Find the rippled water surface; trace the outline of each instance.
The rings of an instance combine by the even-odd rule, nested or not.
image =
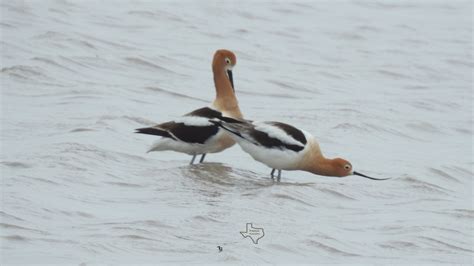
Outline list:
[[[473,111],[472,3],[468,1],[356,1],[246,2],[236,3],[217,1],[175,2],[167,1],[1,1],[1,158],[2,196],[0,229],[2,264],[29,263],[240,263],[427,263],[473,263]],[[290,123],[315,134],[328,157],[340,156],[349,159],[357,170],[376,177],[392,177],[387,181],[373,181],[352,176],[344,179],[316,176],[301,172],[284,172],[280,184],[269,179],[270,169],[254,161],[237,146],[218,154],[209,154],[205,164],[189,166],[190,156],[171,152],[145,153],[154,137],[134,134],[133,129],[168,120],[209,103],[215,97],[210,63],[214,51],[220,48],[232,49],[239,59],[234,74],[237,94],[245,117],[257,120],[277,120]],[[247,222],[264,229],[265,236],[256,244],[241,235]]]

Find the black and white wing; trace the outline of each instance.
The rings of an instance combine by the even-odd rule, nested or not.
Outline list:
[[[214,122],[226,130],[255,145],[271,149],[290,150],[297,152],[302,151],[307,143],[306,135],[300,130],[290,125],[279,122],[275,122],[271,121],[267,122],[251,122],[245,121],[231,122],[231,123],[223,121]]]
[[[155,135],[191,144],[204,144],[207,140],[216,135],[219,129],[215,124],[209,122],[209,119],[222,117],[222,113],[209,107],[205,107],[193,111],[175,120],[167,122],[150,127],[136,129],[136,133]]]

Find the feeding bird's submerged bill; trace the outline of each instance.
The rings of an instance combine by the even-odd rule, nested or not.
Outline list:
[[[346,160],[341,158],[329,159],[324,157],[318,143],[312,134],[284,123],[271,121],[257,122],[231,119],[227,118],[225,119],[213,119],[209,121],[214,123],[232,134],[233,139],[240,145],[243,150],[249,154],[256,160],[272,168],[271,177],[273,178],[276,170],[278,171],[277,180],[281,179],[281,170],[301,170],[310,172],[319,175],[341,177],[352,175],[356,175],[375,180],[386,180],[370,177],[353,170],[351,163]]]
[[[202,154],[200,162],[203,162],[204,158],[207,153],[217,153],[230,147],[236,143],[229,134],[208,119],[225,119],[228,117],[242,119],[242,116],[235,93],[232,70],[236,63],[236,56],[230,50],[216,50],[213,58],[212,67],[216,92],[216,97],[211,106],[198,109],[191,112],[177,119],[150,127],[144,128],[136,129],[136,133],[149,134],[163,137],[152,145],[148,152],[169,150],[188,154],[193,156],[191,162],[192,165],[197,155]]]

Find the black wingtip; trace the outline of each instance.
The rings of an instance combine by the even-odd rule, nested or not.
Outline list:
[[[172,137],[167,131],[152,127],[147,127],[149,128],[143,128],[135,129],[135,132],[133,133],[146,134],[151,135],[155,135],[159,136],[172,138]]]
[[[163,130],[154,129],[156,128],[148,127],[150,128],[141,128],[135,129],[135,133],[148,134],[157,134]]]
[[[223,116],[219,118],[222,121],[229,123],[243,123],[243,121],[229,117]]]
[[[220,120],[214,119],[210,119],[209,122],[217,126],[222,127],[222,124]]]
[[[228,132],[240,137],[243,138],[243,136],[238,132],[231,129],[225,125],[226,124],[221,121],[224,119],[220,118],[221,120],[214,119],[208,121],[219,127],[223,129]],[[230,118],[229,119],[233,120],[227,123],[233,123],[244,123],[241,121]],[[226,123],[228,122],[226,121],[225,121]]]

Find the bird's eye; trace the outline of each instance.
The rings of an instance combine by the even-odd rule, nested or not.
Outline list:
[[[347,170],[351,169],[351,166],[350,165],[346,165],[343,167]]]
[[[231,64],[231,60],[229,58],[225,58],[226,65],[227,64]]]

